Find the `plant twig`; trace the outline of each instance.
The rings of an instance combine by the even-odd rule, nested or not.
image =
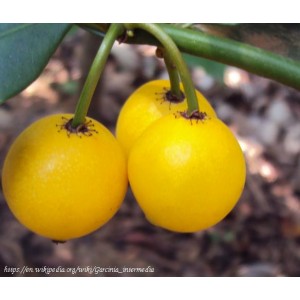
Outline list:
[[[188,28],[182,28],[168,24],[158,24],[172,39],[181,51],[191,55],[198,56],[243,69],[257,75],[271,79],[296,89],[300,91],[300,62],[268,51],[226,38],[217,37],[200,31]],[[140,44],[159,45],[158,41],[150,35],[142,31],[137,30],[133,38],[128,38],[127,43]],[[103,34],[100,29],[94,26],[94,33]]]
[[[74,117],[72,123],[72,127],[75,128],[82,124],[84,124],[87,113],[95,90],[100,77],[103,70],[111,49],[114,43],[118,36],[122,33],[124,29],[121,24],[112,24],[109,28],[102,42],[93,62],[86,80],[79,99],[76,108]]]

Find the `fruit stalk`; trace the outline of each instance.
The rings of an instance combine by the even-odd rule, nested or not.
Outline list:
[[[79,125],[84,124],[87,113],[95,90],[100,77],[102,73],[107,59],[110,53],[112,47],[116,39],[121,35],[124,30],[123,24],[111,24],[107,32],[95,57],[86,80],[84,85],[78,102],[76,108],[74,117],[72,123],[72,128],[77,128]]]
[[[199,111],[198,103],[193,83],[190,76],[189,71],[181,55],[181,54],[176,45],[173,41],[158,25],[150,23],[132,23],[128,24],[125,24],[125,27],[132,30],[138,28],[148,32],[154,36],[161,44],[165,50],[173,63],[175,64],[180,76],[184,89],[185,95],[187,99],[188,109],[187,113],[191,116],[194,111]]]
[[[169,76],[170,82],[170,90],[172,97],[174,97],[178,100],[182,100],[184,99],[184,95],[182,93],[180,89],[180,80],[176,66],[165,49],[158,47],[157,52],[162,55],[161,56],[164,60],[167,71]]]

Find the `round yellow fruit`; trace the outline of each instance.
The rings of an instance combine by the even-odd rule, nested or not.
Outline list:
[[[165,116],[147,128],[131,149],[128,164],[129,181],[134,195],[141,208],[150,222],[155,225],[176,232],[195,232],[212,226],[221,221],[233,208],[241,196],[245,182],[246,170],[244,157],[240,147],[232,132],[223,122],[216,118],[189,119],[179,114],[177,116],[171,115]]]
[[[127,172],[125,154],[112,134],[100,123],[90,118],[86,118],[85,124],[75,132],[68,131],[72,115],[64,114],[59,114],[43,118],[35,122],[21,133],[12,145],[5,160],[2,175],[3,192],[9,207],[17,219],[25,226],[34,232],[50,239],[60,241],[81,237],[94,231],[110,220],[119,208],[124,198],[127,188]]]
[[[117,121],[116,130],[116,136],[118,140],[123,147],[127,156],[133,144],[146,128],[155,121],[165,115],[179,111],[183,111],[187,110],[187,105],[186,98],[183,102],[176,103],[168,101],[165,94],[170,90],[170,82],[167,80],[154,80],[143,85],[132,94],[125,103],[121,110]],[[200,110],[207,113],[207,115],[212,117],[216,115],[215,111],[202,94],[196,90],[196,94]]]

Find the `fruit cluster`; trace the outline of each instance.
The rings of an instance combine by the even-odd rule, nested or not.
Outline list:
[[[156,80],[143,85],[131,95],[120,112],[116,129],[116,139],[103,125],[89,118],[76,130],[71,127],[72,115],[54,115],[39,120],[30,126],[18,137],[9,150],[3,167],[2,178],[3,191],[9,207],[18,220],[32,231],[56,241],[62,241],[83,236],[96,230],[110,220],[122,204],[129,182],[138,203],[149,221],[153,224],[175,232],[193,232],[207,228],[219,222],[233,209],[243,190],[246,172],[244,156],[236,139],[228,127],[218,119],[215,112],[207,100],[197,91],[198,103],[201,111],[188,116],[186,100],[176,101],[169,97],[170,82],[163,80]]]

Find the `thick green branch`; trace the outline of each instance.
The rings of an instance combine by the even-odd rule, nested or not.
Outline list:
[[[197,30],[176,27],[175,25],[159,24],[164,30],[174,41],[181,51],[192,55],[199,56],[226,64],[238,67],[257,75],[275,80],[281,83],[294,88],[300,90],[300,62],[273,53],[262,49],[228,39],[210,35]],[[128,43],[141,44],[159,45],[157,40],[141,31],[136,30],[134,37],[127,40]],[[93,24],[92,30],[97,33],[97,24]]]
[[[272,52],[224,38],[215,37],[208,34],[193,30],[185,29],[178,29],[172,26],[164,25],[163,27],[170,36],[173,37],[175,42],[182,51],[195,55],[200,56],[220,62],[238,67],[260,76],[266,77],[300,90],[300,62],[272,53]]]

